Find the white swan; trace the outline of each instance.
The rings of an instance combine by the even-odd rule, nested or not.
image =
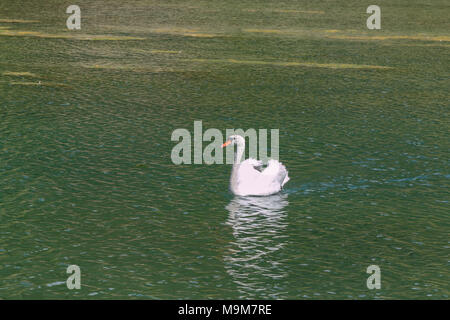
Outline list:
[[[233,194],[241,196],[255,195],[260,196],[264,196],[274,194],[280,191],[286,182],[289,181],[288,173],[284,165],[282,165],[279,161],[271,159],[265,169],[261,170],[263,165],[262,161],[250,158],[242,162],[240,162],[245,149],[245,139],[239,135],[231,135],[228,139],[222,146],[222,148],[231,145],[237,145],[237,150],[235,154],[230,182],[230,188]]]

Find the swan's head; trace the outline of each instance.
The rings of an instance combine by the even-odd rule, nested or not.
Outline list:
[[[223,148],[229,145],[233,145],[244,146],[245,144],[245,140],[242,136],[238,135],[231,135],[227,140],[222,146],[222,148]]]

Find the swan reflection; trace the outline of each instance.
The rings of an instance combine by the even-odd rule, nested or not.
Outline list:
[[[248,299],[265,298],[277,299],[281,297],[283,293],[281,280],[288,274],[281,262],[282,250],[287,242],[287,236],[285,232],[287,225],[287,214],[284,208],[288,205],[287,194],[276,194],[265,197],[236,197],[225,207],[229,212],[227,223],[232,227],[234,239],[229,250],[224,257],[226,269],[238,286],[242,298]]]

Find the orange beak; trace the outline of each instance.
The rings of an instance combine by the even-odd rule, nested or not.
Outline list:
[[[223,148],[229,145],[230,143],[231,145],[231,140],[227,140],[226,142],[222,144],[222,148]]]

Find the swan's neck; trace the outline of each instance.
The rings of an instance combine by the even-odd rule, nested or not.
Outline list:
[[[237,150],[234,155],[234,159],[231,176],[230,181],[230,187],[233,192],[236,190],[237,184],[237,175],[240,164],[243,154],[245,150],[245,143],[244,145],[240,144],[237,145]]]
[[[245,149],[245,144],[238,144],[237,147],[237,149],[234,155],[235,156],[234,158],[233,167],[238,166],[240,163],[242,159],[243,154]]]

